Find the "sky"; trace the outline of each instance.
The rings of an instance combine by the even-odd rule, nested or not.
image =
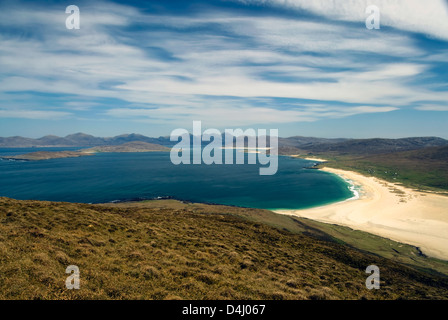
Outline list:
[[[149,136],[167,136],[176,128],[192,129],[192,121],[202,121],[203,128],[231,129],[236,128],[278,129],[281,137],[300,135],[322,137],[371,138],[375,137],[394,138],[417,136],[436,136],[448,138],[448,1],[442,0],[313,0],[306,0],[110,1],[0,1],[0,136],[22,136],[36,138],[49,134],[61,136],[79,132],[100,136],[113,136],[126,133],[137,133]],[[68,5],[76,5],[80,11],[80,29],[66,29],[66,19],[71,15],[65,11]],[[379,29],[366,29],[366,20],[373,13],[365,8],[374,4],[379,10]]]

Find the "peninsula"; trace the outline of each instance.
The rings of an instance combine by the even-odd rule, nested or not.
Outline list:
[[[39,151],[13,156],[4,156],[0,159],[6,160],[29,161],[47,160],[52,159],[65,158],[69,158],[85,156],[91,155],[90,154],[77,151]]]
[[[40,151],[13,156],[5,156],[0,159],[7,160],[15,160],[30,161],[45,160],[63,158],[69,158],[93,155],[93,154],[98,153],[107,153],[105,152],[114,153],[112,152],[119,153],[144,152],[169,151],[170,149],[164,146],[156,144],[137,141],[133,142],[130,142],[115,146],[100,146],[86,149],[82,149],[77,151]]]
[[[135,142],[130,142],[119,145],[113,146],[101,146],[80,150],[83,153],[120,153],[141,152],[149,152],[166,151],[170,151],[170,148],[157,144],[138,141],[133,141]]]

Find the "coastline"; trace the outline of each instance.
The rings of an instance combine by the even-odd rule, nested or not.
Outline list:
[[[289,157],[302,159],[306,160],[322,162],[327,162],[327,160],[321,158],[311,157],[304,157],[299,154],[295,155],[286,155]]]
[[[448,197],[440,195],[416,191],[372,177],[367,177],[355,172],[329,168],[319,169],[337,175],[355,187],[358,195],[344,201],[328,205],[308,209],[296,210],[273,210],[277,213],[307,218],[322,222],[340,225],[367,232],[396,241],[418,247],[425,255],[444,260],[448,260],[448,205]]]

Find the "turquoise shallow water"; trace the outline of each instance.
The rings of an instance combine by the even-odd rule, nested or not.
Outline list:
[[[0,195],[17,199],[25,199],[93,203],[142,199],[153,199],[159,197],[170,197],[182,200],[270,209],[296,209],[307,208],[344,200],[354,196],[346,182],[334,175],[316,170],[304,169],[314,163],[310,161],[279,156],[279,166],[277,174],[270,176],[259,176],[259,165],[172,165],[168,153],[156,152],[154,153],[106,153],[85,157],[23,162],[15,161],[0,161]],[[8,155],[40,150],[8,149],[0,149],[0,155]]]

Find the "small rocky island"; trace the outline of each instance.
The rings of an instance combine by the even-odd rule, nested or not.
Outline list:
[[[39,152],[34,152],[20,155],[12,156],[1,157],[1,159],[6,160],[29,161],[47,160],[51,159],[64,158],[71,158],[75,157],[88,156],[89,154],[77,151],[59,151],[55,152],[51,151],[37,151]]]
[[[63,158],[69,158],[85,156],[90,156],[96,153],[103,153],[107,152],[112,153],[112,152],[117,153],[144,152],[169,151],[170,149],[166,147],[161,145],[143,142],[135,141],[137,142],[129,142],[121,145],[113,146],[102,146],[85,149],[83,149],[76,151],[39,151],[20,155],[12,156],[0,157],[2,160],[32,161],[45,160]]]

